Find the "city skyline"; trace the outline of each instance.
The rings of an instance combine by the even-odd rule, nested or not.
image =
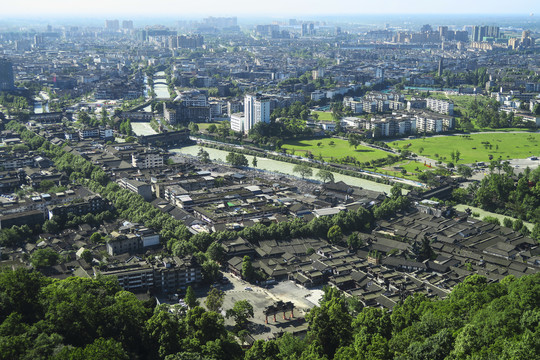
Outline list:
[[[437,14],[454,15],[477,14],[498,14],[531,16],[536,13],[540,13],[540,3],[530,0],[515,0],[510,8],[506,3],[483,0],[472,2],[460,0],[449,3],[439,3],[426,0],[419,0],[408,2],[405,8],[402,2],[395,0],[385,0],[377,2],[343,0],[336,3],[320,2],[312,2],[305,0],[296,1],[292,3],[284,0],[279,0],[255,5],[244,0],[235,0],[224,2],[213,0],[205,0],[195,3],[181,3],[171,0],[160,0],[149,3],[138,0],[132,1],[120,0],[113,3],[102,0],[78,3],[76,8],[69,6],[73,3],[63,0],[53,0],[46,2],[30,0],[19,2],[11,2],[4,5],[0,19],[8,19],[12,17],[44,17],[48,16],[59,17],[69,16],[84,17],[98,17],[107,18],[113,16],[122,17],[189,16],[221,16],[240,15],[289,16],[309,16],[313,15],[348,16],[354,15],[385,14],[391,15],[402,14]]]

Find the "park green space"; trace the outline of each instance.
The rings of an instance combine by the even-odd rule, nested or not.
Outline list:
[[[380,150],[359,145],[356,149],[349,145],[349,141],[335,138],[322,138],[320,139],[304,140],[296,141],[290,140],[284,142],[282,148],[287,149],[290,154],[293,149],[295,155],[305,156],[307,151],[311,152],[317,160],[320,156],[326,161],[331,161],[333,157],[335,159],[350,156],[357,158],[361,162],[371,161],[375,159],[384,158],[388,157],[388,153]],[[333,145],[329,144],[333,141]]]
[[[393,164],[375,168],[370,170],[383,174],[417,181],[419,182],[418,175],[425,170],[434,170],[420,161],[412,160],[405,160]],[[403,169],[407,171],[405,175],[402,172]]]
[[[455,206],[456,210],[465,212],[464,211],[468,208],[472,210],[472,212],[473,216],[478,215],[479,219],[483,219],[485,217],[493,217],[498,218],[502,225],[504,218],[508,218],[513,221],[517,220],[515,218],[491,212],[489,212],[479,208],[467,205],[461,204],[459,204]],[[527,222],[523,221],[524,225],[530,230],[532,231],[534,226],[534,224]]]
[[[488,162],[491,154],[494,160],[500,158],[503,160],[519,158],[524,158],[540,155],[540,133],[489,133],[485,134],[478,134],[443,136],[437,136],[392,142],[387,145],[397,149],[407,149],[417,154],[445,162],[451,162],[451,153],[455,151],[460,151],[460,163]]]
[[[321,121],[333,121],[332,113],[331,112],[319,111],[312,111],[312,114],[317,114],[318,116],[318,120]]]
[[[197,123],[197,127],[198,126],[200,131],[205,130],[207,130],[211,125],[215,125],[217,126],[220,124],[216,122],[211,122],[213,123]]]
[[[490,100],[490,98],[482,95],[449,95],[444,92],[431,92],[429,97],[443,100],[452,101],[454,104],[455,115],[458,119],[462,117],[467,114],[467,110],[474,101],[478,101],[480,103],[485,102]],[[475,130],[480,131],[491,131],[504,132],[523,131],[523,128],[500,128],[482,127],[477,124],[476,119],[469,114],[471,121],[474,126]]]

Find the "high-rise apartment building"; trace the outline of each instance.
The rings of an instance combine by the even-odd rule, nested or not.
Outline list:
[[[439,26],[438,29],[441,40],[446,39],[448,34],[448,26]]]
[[[116,20],[105,20],[105,28],[106,30],[115,31],[119,30],[119,20],[115,19]]]
[[[128,30],[132,30],[133,28],[133,21],[131,20],[123,20],[122,23],[122,28]]]
[[[13,90],[14,86],[14,81],[13,68],[12,64],[9,60],[5,59],[0,59],[0,91],[6,91]]]
[[[500,28],[497,26],[473,26],[472,33],[472,40],[476,42],[480,42],[484,40],[484,37],[499,38],[500,36]]]
[[[257,123],[261,122],[270,123],[270,99],[259,94],[253,95],[249,94],[244,97],[244,115],[245,119],[244,130],[246,133],[256,125]]]

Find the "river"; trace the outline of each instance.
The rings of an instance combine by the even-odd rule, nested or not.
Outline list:
[[[165,72],[161,71],[156,73],[155,73],[153,78],[154,84],[154,91],[156,95],[156,99],[161,100],[170,100],[170,95],[166,81],[166,77]]]
[[[131,125],[133,131],[137,136],[141,136],[150,135],[156,134],[155,130],[151,127],[149,122],[132,122]]]
[[[345,175],[333,172],[335,181],[342,181],[350,185],[358,186],[370,190],[389,193],[392,186],[363,179]],[[260,169],[291,175],[296,175],[293,171],[295,164],[264,158],[257,157],[257,168]],[[204,148],[209,154],[211,160],[220,160],[225,163],[228,152],[226,151],[210,148]],[[183,154],[196,156],[198,154],[200,147],[196,145],[184,147],[169,150],[172,152]],[[245,155],[251,167],[253,156]],[[318,172],[318,169],[313,168],[314,175]],[[320,180],[315,176],[310,177],[310,179]]]

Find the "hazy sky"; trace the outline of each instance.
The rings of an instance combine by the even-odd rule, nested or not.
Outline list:
[[[493,0],[358,0],[254,0],[244,0],[2,0],[0,18],[8,19],[12,17],[63,17],[67,15],[75,15],[79,17],[92,17],[109,18],[113,16],[123,19],[131,16],[143,17],[154,16],[181,17],[190,15],[237,16],[253,14],[285,18],[289,16],[329,15],[378,14],[390,13],[395,14],[523,14],[538,13],[535,17],[540,16],[540,0],[515,0],[511,1]]]

